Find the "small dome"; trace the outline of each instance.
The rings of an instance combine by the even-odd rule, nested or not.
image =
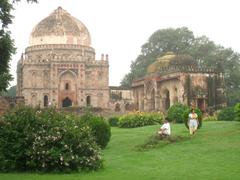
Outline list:
[[[50,44],[72,44],[77,45],[90,46],[91,42],[91,40],[89,32],[85,25],[77,19],[73,17],[66,11],[60,7],[57,9],[47,17],[38,23],[33,29],[30,37],[29,44],[31,46],[35,45]]]
[[[172,52],[169,52],[165,54],[165,55],[158,58],[157,59],[156,61],[149,65],[147,69],[147,73],[152,73],[157,72],[163,68],[165,67],[176,66],[196,66],[197,64],[195,60],[189,55],[181,54],[177,55]]]

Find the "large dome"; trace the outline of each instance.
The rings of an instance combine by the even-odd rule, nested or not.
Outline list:
[[[33,29],[30,37],[29,44],[30,46],[48,44],[72,44],[77,45],[90,46],[91,42],[91,40],[89,32],[85,25],[77,19],[73,17],[66,11],[60,7],[57,9],[47,17],[38,23]]]

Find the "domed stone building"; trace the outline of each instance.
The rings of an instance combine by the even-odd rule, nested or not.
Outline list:
[[[34,27],[30,36],[29,44],[18,63],[17,72],[17,96],[23,96],[25,99],[25,104],[28,105],[45,107],[50,105],[54,105],[58,107],[77,106],[83,107],[89,105],[95,107],[108,108],[109,98],[109,71],[108,56],[102,55],[101,60],[95,60],[95,50],[91,46],[91,38],[88,30],[82,22],[72,16],[60,7],[47,17],[41,21]]]
[[[224,81],[223,72],[219,69],[203,67],[198,66],[197,63],[191,56],[182,54],[178,55],[170,52],[163,56],[159,58],[147,68],[147,76],[135,80],[132,85],[133,89],[133,93],[135,108],[142,111],[166,111],[172,105],[176,103],[180,103],[199,108],[205,112],[209,110],[218,108],[226,105],[225,95],[224,88]]]

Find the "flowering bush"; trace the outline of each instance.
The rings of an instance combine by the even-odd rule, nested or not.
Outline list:
[[[81,118],[81,120],[85,123],[91,128],[93,136],[95,137],[96,142],[101,148],[105,148],[110,140],[111,134],[111,128],[108,122],[102,117],[93,115],[91,112],[86,112]]]
[[[217,121],[217,120],[216,116],[206,116],[208,117],[204,117],[203,120],[204,121]]]
[[[53,109],[38,110],[27,107],[20,107],[11,112],[7,113],[0,121],[0,169],[2,171],[68,171],[85,169],[93,170],[102,167],[102,162],[100,154],[100,150],[96,143],[91,133],[91,129],[80,121],[76,116],[63,114]]]
[[[127,114],[120,117],[119,119],[118,126],[120,127],[127,128],[142,127],[140,126],[153,125],[159,123],[161,123],[163,119],[163,114],[158,112],[144,112],[134,111],[136,112],[131,112]]]

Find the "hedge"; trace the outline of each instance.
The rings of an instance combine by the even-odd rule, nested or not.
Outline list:
[[[118,126],[122,128],[127,128],[142,127],[142,126],[158,124],[162,123],[163,118],[163,114],[158,112],[146,112],[134,111],[136,112],[131,112],[127,114],[120,117],[119,119]]]

